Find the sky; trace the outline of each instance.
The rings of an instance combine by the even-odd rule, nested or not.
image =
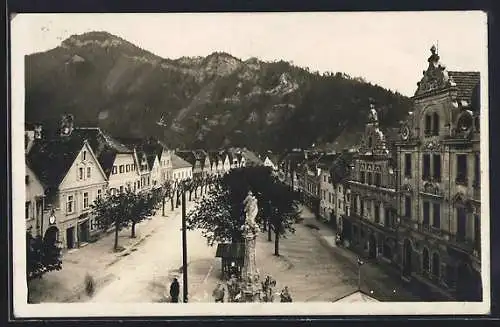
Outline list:
[[[353,77],[362,77],[368,81],[408,96],[413,96],[417,84],[426,68],[431,46],[436,43],[442,61],[449,70],[474,71],[487,72],[487,25],[486,14],[477,11],[451,12],[405,12],[313,13],[233,13],[135,14],[19,14],[12,21],[12,42],[21,42],[24,55],[56,48],[65,39],[72,35],[93,31],[105,31],[123,38],[161,57],[173,59],[185,56],[205,56],[215,51],[224,51],[244,60],[254,56],[264,61],[280,60],[290,61],[295,65],[321,72],[343,72]]]

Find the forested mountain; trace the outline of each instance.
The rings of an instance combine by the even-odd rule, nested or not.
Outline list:
[[[382,127],[394,127],[410,112],[410,99],[401,95],[342,73],[328,74],[313,73],[284,61],[264,62],[254,58],[243,61],[226,53],[217,52],[204,57],[184,57],[174,60],[159,57],[107,32],[92,32],[71,36],[55,49],[26,56],[26,121],[41,122],[45,129],[55,129],[62,113],[73,113],[76,125],[97,125],[118,136],[158,137],[173,147],[198,147],[215,148],[227,145],[248,147],[259,151],[271,149],[279,151],[297,147],[305,148],[313,144],[332,143],[339,135],[348,140],[345,134],[362,130],[367,116],[370,97],[376,101]]]

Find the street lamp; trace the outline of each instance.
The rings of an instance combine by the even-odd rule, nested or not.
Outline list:
[[[361,291],[361,266],[364,265],[364,261],[362,261],[358,256],[357,260],[358,268],[358,290]]]
[[[186,203],[185,186],[184,188],[185,182],[180,185],[181,189],[182,203],[182,260],[183,264],[182,268],[183,274],[183,302],[186,303],[188,302],[188,287],[187,264],[187,252],[186,217]]]

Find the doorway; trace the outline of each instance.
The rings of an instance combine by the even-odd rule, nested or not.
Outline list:
[[[369,236],[368,247],[368,254],[370,259],[376,258],[377,254],[377,243],[374,234],[372,234]]]
[[[74,227],[71,227],[66,230],[66,238],[67,248],[69,249],[73,249],[75,245],[74,234]]]
[[[412,264],[412,253],[413,251],[411,243],[407,238],[404,242],[403,250],[404,254],[403,261],[403,274],[406,278],[411,276]]]
[[[85,243],[87,243],[89,240],[89,220],[86,220],[86,221],[80,224],[79,227],[79,241]]]

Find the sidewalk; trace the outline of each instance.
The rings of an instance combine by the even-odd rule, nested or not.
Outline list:
[[[134,251],[160,227],[164,224],[166,219],[176,219],[181,217],[181,207],[170,210],[170,203],[166,203],[165,210],[165,216],[162,216],[162,208],[157,210],[157,214],[141,222],[136,225],[136,238],[130,238],[131,232],[130,228],[125,228],[119,232],[118,245],[124,249],[119,252],[114,252],[114,231],[102,234],[100,238],[93,243],[89,243],[77,249],[72,249],[62,254],[62,269],[58,271],[52,271],[45,274],[42,278],[31,281],[29,285],[29,297],[31,303],[52,302],[75,302],[85,300],[87,296],[84,290],[84,281],[87,273],[95,279],[95,289],[99,288],[112,281],[116,276],[108,271],[110,267]],[[187,213],[194,204],[194,201],[187,202]]]

